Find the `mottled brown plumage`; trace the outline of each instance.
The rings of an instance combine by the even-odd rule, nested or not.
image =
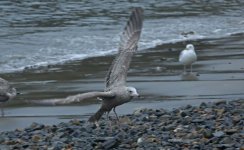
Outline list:
[[[140,38],[143,22],[143,10],[140,8],[136,8],[134,9],[133,9],[132,13],[126,25],[123,33],[122,34],[119,48],[119,52],[115,59],[114,60],[108,72],[106,79],[106,86],[105,91],[111,91],[115,96],[111,98],[102,97],[102,104],[99,110],[92,116],[89,119],[90,122],[95,122],[99,120],[102,115],[106,112],[108,113],[113,109],[114,113],[118,119],[115,109],[118,106],[128,102],[134,97],[138,96],[138,94],[135,88],[131,87],[126,87],[126,84],[127,72],[129,68],[131,60],[133,55],[137,49],[137,45]]]

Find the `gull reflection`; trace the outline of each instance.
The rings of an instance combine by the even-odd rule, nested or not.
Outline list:
[[[195,81],[199,80],[197,76],[200,76],[196,73],[188,72],[184,72],[186,73],[181,74],[181,80],[186,81]]]

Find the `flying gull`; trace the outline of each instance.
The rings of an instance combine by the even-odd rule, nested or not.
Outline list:
[[[138,42],[139,41],[143,23],[143,8],[134,8],[128,21],[120,38],[119,51],[116,57],[112,63],[106,77],[106,86],[104,92],[91,92],[79,94],[62,99],[53,99],[37,101],[31,101],[32,103],[48,105],[50,104],[54,105],[61,104],[65,104],[75,102],[79,102],[86,99],[97,98],[103,101],[102,102],[101,106],[97,112],[89,118],[88,122],[93,122],[97,123],[97,122],[101,117],[104,113],[107,113],[107,118],[110,111],[113,110],[118,120],[118,117],[115,108],[118,106],[128,102],[133,98],[139,96],[136,89],[134,87],[130,87],[126,86],[127,71],[128,71],[131,60],[133,55],[136,51]]]
[[[184,74],[186,71],[186,66],[189,65],[190,65],[190,70],[192,74],[192,64],[197,60],[197,56],[195,52],[194,47],[192,44],[187,44],[186,49],[185,49],[182,51],[181,52],[179,58],[179,62],[184,65]]]
[[[2,118],[4,115],[4,109],[3,107],[4,103],[8,101],[14,99],[12,98],[16,97],[16,89],[10,86],[9,82],[4,79],[0,78],[0,98],[1,114]]]

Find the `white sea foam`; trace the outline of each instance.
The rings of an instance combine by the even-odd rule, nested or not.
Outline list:
[[[80,28],[74,27],[69,30],[65,29],[54,31],[50,31],[32,34],[28,34],[23,36],[11,39],[3,39],[2,42],[6,44],[1,45],[1,50],[4,50],[4,55],[0,56],[0,70],[2,73],[7,72],[21,71],[27,69],[37,68],[41,66],[45,66],[65,63],[70,61],[86,59],[85,58],[109,55],[117,52],[117,48],[119,44],[119,33],[122,32],[118,29],[106,30],[97,29],[93,31],[93,27]],[[203,17],[171,18],[145,20],[142,35],[139,44],[139,50],[147,50],[148,48],[152,48],[159,45],[194,40],[208,39],[226,37],[230,36],[234,34],[244,33],[244,26],[240,22],[240,18],[232,17],[212,17],[214,16],[207,17]]]
[[[52,56],[47,56],[45,59],[44,56],[38,59],[40,60],[38,61],[35,60],[35,57],[31,58],[31,62],[33,62],[28,64],[29,65],[24,65],[20,67],[16,67],[16,65],[2,62],[1,67],[1,71],[2,73],[21,71],[28,69],[37,69],[40,67],[52,65],[61,64],[72,61],[85,59],[88,58],[108,55],[116,53],[117,49],[118,48],[114,48],[114,49],[107,50],[103,49],[97,50],[99,49],[91,49],[83,54],[78,53],[70,54],[64,53],[64,51],[70,51],[67,49],[68,50],[63,49],[63,50],[58,52],[54,52],[54,54],[49,54]],[[176,38],[174,39],[162,40],[164,39],[155,39],[151,41],[147,40],[142,40],[139,44],[139,50],[148,50],[146,49],[155,47],[159,45],[168,44],[172,44],[185,41],[194,40],[198,40],[212,38],[220,38],[234,35],[235,34],[244,33],[244,32],[234,32],[232,33],[228,33],[221,35],[216,35],[208,36],[200,35],[194,34],[196,35],[190,35],[186,37],[180,35]],[[42,51],[45,53],[53,53],[51,49],[49,48],[45,49],[40,49],[39,52]],[[15,55],[14,56],[13,54],[12,59],[24,59],[23,57]],[[14,63],[18,63],[15,61],[11,62]],[[217,31],[212,31],[215,32]]]

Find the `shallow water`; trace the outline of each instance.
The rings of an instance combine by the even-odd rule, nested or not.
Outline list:
[[[244,2],[236,0],[222,0],[214,1],[203,0],[199,1],[185,0],[179,0],[173,1],[167,0],[163,2],[159,0],[147,1],[132,1],[122,0],[116,3],[112,0],[102,1],[95,0],[87,1],[78,1],[74,0],[66,1],[46,1],[15,0],[16,1],[1,0],[0,5],[1,14],[0,15],[0,45],[1,49],[0,64],[0,72],[6,72],[21,71],[25,69],[33,68],[75,60],[80,60],[89,57],[107,55],[115,52],[118,44],[120,33],[128,17],[130,10],[133,6],[142,6],[145,10],[145,20],[142,37],[139,45],[141,49],[152,48],[159,44],[180,41],[184,41],[188,39],[200,39],[226,36],[235,33],[244,33]],[[189,33],[187,38],[184,33]]]
[[[103,5],[92,5],[97,1],[69,2],[45,2],[34,3],[26,1],[13,2],[1,1],[0,9],[5,9],[1,22],[0,44],[2,53],[0,67],[2,71],[1,77],[11,81],[21,94],[14,100],[6,104],[6,118],[0,118],[0,131],[26,127],[33,121],[50,124],[66,121],[72,118],[78,118],[85,119],[97,110],[100,102],[94,100],[66,106],[46,107],[26,104],[24,100],[39,100],[49,98],[56,98],[96,90],[102,91],[104,87],[104,78],[114,56],[109,54],[116,50],[117,44],[121,30],[128,15],[128,9],[133,5],[142,5],[142,3],[122,1],[114,4],[108,1]],[[244,27],[242,23],[244,6],[243,2],[233,1],[206,2],[200,3],[192,1],[166,1],[161,4],[157,1],[144,2],[145,14],[145,20],[139,52],[134,56],[129,73],[128,84],[137,88],[142,97],[117,108],[117,113],[122,114],[131,113],[135,109],[143,107],[172,109],[187,104],[197,105],[204,101],[230,100],[243,99],[244,95],[244,43]],[[178,62],[178,55],[187,43],[194,43],[199,60],[193,65],[193,75],[182,75],[183,67]],[[194,34],[184,37],[180,33],[194,31]],[[23,9],[28,6],[33,9]],[[115,6],[110,10],[109,5]],[[122,10],[121,4],[126,6]],[[33,12],[31,16],[27,14]]]

